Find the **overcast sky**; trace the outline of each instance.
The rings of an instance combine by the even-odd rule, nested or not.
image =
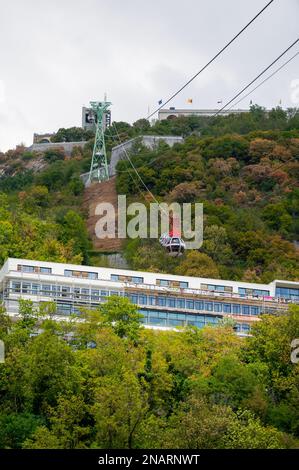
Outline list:
[[[61,128],[81,125],[81,106],[92,100],[102,100],[105,92],[112,103],[112,119],[131,122],[147,115],[148,107],[153,111],[159,99],[166,99],[203,65],[266,4],[268,0],[182,0],[9,0],[0,0],[0,150],[4,151],[20,143],[31,144],[33,132],[53,132]],[[299,36],[299,0],[276,0],[238,40],[168,106],[203,108],[216,108],[218,100],[227,101]],[[238,106],[247,109],[250,100],[266,107],[277,106],[282,99],[282,107],[294,106],[291,84],[299,77],[299,55],[290,64]],[[282,59],[281,63],[299,50],[298,44]],[[193,105],[186,105],[187,98],[193,98]]]

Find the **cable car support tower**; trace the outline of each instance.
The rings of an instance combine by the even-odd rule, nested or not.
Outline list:
[[[105,143],[105,136],[104,134],[106,126],[106,116],[108,109],[112,103],[105,100],[103,102],[93,101],[89,103],[93,111],[94,115],[96,129],[95,136],[92,158],[89,175],[87,182],[87,185],[89,185],[94,181],[100,182],[105,181],[109,179],[109,173]]]

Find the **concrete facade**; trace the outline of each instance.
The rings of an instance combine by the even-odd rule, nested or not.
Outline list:
[[[81,147],[83,148],[87,142],[85,141],[77,142],[69,142],[47,143],[37,143],[32,145],[27,149],[30,151],[43,152],[47,150],[58,149],[62,149],[66,155],[70,157],[73,149],[75,148],[73,147]]]

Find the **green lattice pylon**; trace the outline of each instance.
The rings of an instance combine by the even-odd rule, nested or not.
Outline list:
[[[89,103],[93,110],[96,117],[96,130],[92,158],[89,175],[88,181],[89,185],[92,181],[104,181],[109,179],[109,172],[106,152],[104,130],[105,132],[105,114],[112,103],[106,101],[98,102],[93,101]]]

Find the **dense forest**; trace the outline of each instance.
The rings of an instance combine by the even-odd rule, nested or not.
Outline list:
[[[126,298],[112,297],[95,311],[82,312],[85,322],[55,322],[52,317],[56,307],[50,303],[38,310],[28,301],[20,301],[21,318],[13,324],[2,308],[0,316],[0,337],[6,343],[6,362],[0,366],[0,448],[48,449],[53,448],[187,448],[192,449],[231,448],[299,448],[299,365],[291,362],[291,342],[299,332],[299,308],[293,305],[288,313],[279,317],[264,316],[253,328],[251,338],[237,338],[230,323],[199,329],[192,327],[180,332],[160,332],[144,329],[139,322],[140,313]]]

